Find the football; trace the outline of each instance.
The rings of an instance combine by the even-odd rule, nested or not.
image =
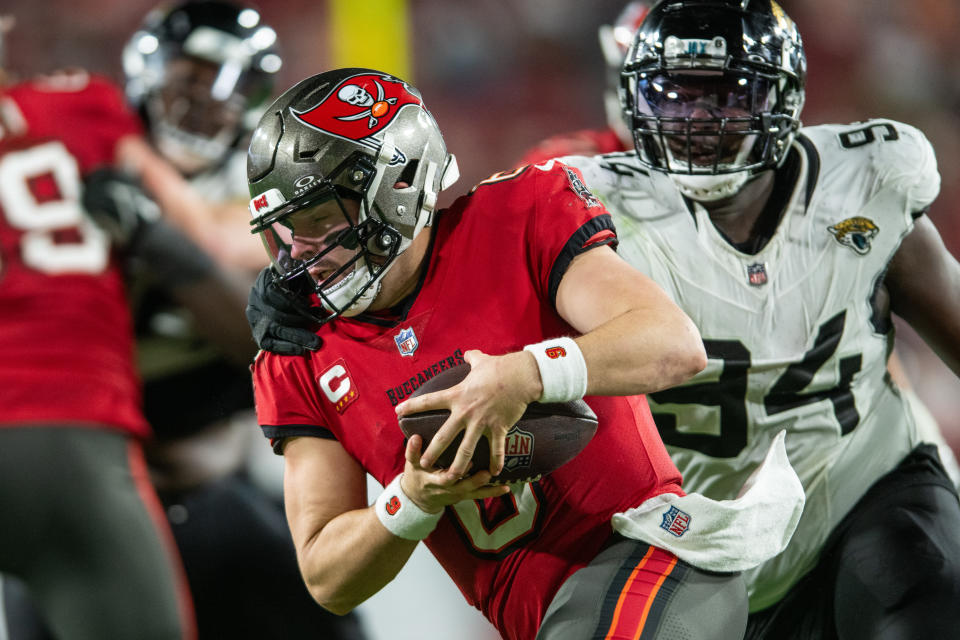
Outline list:
[[[571,460],[586,447],[596,432],[598,418],[582,399],[565,403],[545,404],[534,402],[529,405],[517,424],[510,429],[506,437],[505,463],[502,473],[492,479],[491,484],[506,484],[534,481],[558,468]],[[449,410],[437,410],[402,416],[399,421],[400,427],[406,438],[416,434],[423,437],[423,451],[450,414]],[[441,372],[419,387],[411,397],[449,388],[461,382],[470,371],[470,364],[463,364]],[[472,472],[488,468],[490,451],[488,438],[482,437],[478,443],[472,461]],[[447,468],[452,462],[463,436],[462,431],[442,453],[435,466]]]

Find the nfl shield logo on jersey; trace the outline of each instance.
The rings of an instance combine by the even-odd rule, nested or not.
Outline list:
[[[677,537],[681,537],[688,530],[691,519],[690,515],[674,506],[671,506],[668,511],[662,515],[663,520],[660,527]]]
[[[747,266],[748,281],[753,286],[761,286],[767,283],[768,279],[766,268],[764,263],[755,263]]]
[[[395,336],[395,342],[401,355],[404,356],[412,356],[418,347],[419,343],[411,326],[400,330],[400,333]]]

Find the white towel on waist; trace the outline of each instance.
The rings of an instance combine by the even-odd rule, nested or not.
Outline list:
[[[763,462],[748,479],[735,500],[716,501],[695,493],[682,496],[663,494],[650,499],[637,507],[612,515],[612,525],[615,531],[628,538],[639,540],[670,551],[689,564],[708,571],[733,572],[752,568],[773,557],[785,549],[798,523],[805,500],[803,487],[787,457],[784,443],[786,431],[781,431],[774,439]]]

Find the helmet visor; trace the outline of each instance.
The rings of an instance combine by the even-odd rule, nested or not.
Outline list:
[[[638,83],[638,108],[648,115],[675,118],[715,119],[720,118],[740,119],[771,110],[775,102],[776,94],[772,81],[766,77],[750,73],[701,71],[703,72],[639,74]]]
[[[164,118],[169,124],[189,134],[208,139],[216,138],[226,131],[232,140],[242,123],[246,102],[241,70],[230,65],[221,65],[189,57],[179,57],[171,60],[167,68],[165,79],[159,91]]]
[[[643,149],[656,165],[672,172],[687,173],[725,173],[743,170],[754,166],[763,159],[765,151],[763,141],[767,140],[761,123],[763,114],[770,113],[777,101],[777,88],[773,80],[755,73],[730,71],[687,71],[680,73],[641,73],[637,74],[634,126],[638,147]]]

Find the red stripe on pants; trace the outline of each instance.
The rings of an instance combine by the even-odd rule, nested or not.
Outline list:
[[[163,507],[151,482],[148,468],[139,442],[130,439],[128,446],[128,457],[131,473],[138,493],[152,519],[170,558],[177,588],[177,594],[182,624],[182,636],[184,640],[196,640],[198,634],[192,597],[177,546]]]
[[[642,634],[652,605],[664,581],[676,565],[678,558],[670,552],[651,546],[648,551],[633,569],[620,593],[610,626],[604,636],[604,640],[637,640]]]

